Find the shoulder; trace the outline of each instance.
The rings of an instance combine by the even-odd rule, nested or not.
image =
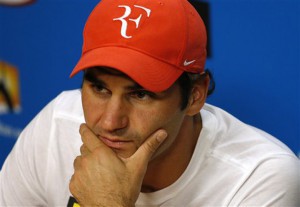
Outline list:
[[[84,121],[81,103],[81,94],[80,90],[64,91],[44,107],[26,127],[20,135],[13,149],[6,160],[1,171],[1,176],[0,187],[3,190],[2,194],[8,202],[20,205],[22,203],[29,203],[33,202],[42,204],[47,200],[45,190],[51,194],[57,196],[56,200],[64,200],[68,195],[65,194],[69,179],[73,171],[73,161],[80,152],[81,139],[78,131],[80,123]],[[49,183],[57,183],[54,185],[49,185]],[[0,194],[0,203],[2,198]],[[12,180],[16,182],[9,182]]]
[[[80,88],[75,90],[63,91],[56,97],[45,106],[37,115],[34,119],[33,121],[36,119],[44,119],[49,121],[52,122],[54,118],[60,117],[68,119],[79,120],[83,120],[83,113],[81,101],[81,92]]]
[[[206,129],[208,134],[212,135],[213,150],[219,153],[226,154],[235,158],[236,159],[246,159],[246,163],[251,162],[251,159],[263,160],[264,158],[282,156],[282,155],[287,156],[296,157],[294,153],[283,143],[277,138],[264,131],[253,126],[247,124],[241,121],[227,112],[217,107],[210,105],[206,104],[201,114],[203,117],[203,124]]]
[[[201,113],[203,120],[203,132],[201,138],[210,140],[210,146],[206,154],[210,170],[221,168],[223,172],[219,172],[224,177],[229,178],[236,183],[236,188],[235,195],[232,201],[235,204],[249,206],[257,205],[276,206],[279,204],[286,205],[290,205],[299,204],[299,199],[297,195],[300,182],[299,178],[300,164],[299,160],[293,152],[282,142],[268,133],[247,124],[241,121],[225,111],[217,107],[206,104]]]
[[[78,114],[82,113],[81,94],[81,90],[79,89],[75,90],[64,91],[57,96],[50,104],[51,105],[54,107],[57,112],[62,112],[60,113],[67,112],[77,112]]]
[[[48,144],[57,142],[54,140],[62,140],[62,137],[77,136],[80,123],[84,123],[84,119],[83,112],[81,102],[81,90],[73,90],[71,91],[65,91],[60,94],[45,106],[34,118],[26,127],[22,132],[19,138],[19,142],[23,142],[36,143],[40,147],[40,143]],[[63,140],[67,140],[64,137]]]
[[[263,160],[254,167],[253,170],[249,171],[244,180],[240,183],[240,187],[232,201],[233,204],[238,204],[244,206],[299,206],[300,204],[299,192],[300,180],[299,174],[300,170],[300,163],[298,159],[294,156],[282,155],[273,156]]]
[[[283,143],[278,139],[264,131],[244,123],[221,109],[211,105],[206,105],[201,113],[203,117],[203,139],[210,139],[211,144],[209,150],[209,156],[221,162],[226,163],[243,171],[251,171],[267,162],[271,162],[273,160],[282,160],[284,164],[294,163],[299,161],[295,154]]]

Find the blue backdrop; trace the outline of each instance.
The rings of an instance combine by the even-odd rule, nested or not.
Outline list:
[[[207,66],[214,74],[217,84],[216,92],[209,98],[208,102],[225,109],[245,122],[258,127],[277,137],[285,143],[296,153],[300,152],[299,138],[300,134],[300,76],[299,72],[300,68],[300,0],[211,0],[206,1],[209,5],[211,56],[207,62]],[[7,102],[0,90],[0,167],[14,144],[19,133],[28,123],[48,102],[62,91],[80,87],[81,81],[80,75],[70,80],[69,75],[81,54],[82,32],[86,18],[98,0],[38,0],[31,4],[18,7],[0,6],[0,82],[8,83],[10,76],[6,73],[13,69],[19,73],[14,78],[12,92],[20,99],[20,105],[11,112],[3,107]],[[17,87],[19,93],[15,92]]]

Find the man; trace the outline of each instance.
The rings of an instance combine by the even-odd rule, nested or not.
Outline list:
[[[84,31],[83,53],[71,76],[84,71],[82,90],[64,92],[49,104],[37,116],[24,130],[12,152],[7,159],[1,172],[0,189],[0,205],[39,206],[65,206],[69,205],[94,206],[259,206],[299,206],[299,160],[287,147],[269,134],[243,123],[219,108],[205,103],[210,83],[210,73],[204,70],[206,55],[206,36],[204,24],[194,8],[185,0],[102,0],[95,8],[88,19]]]

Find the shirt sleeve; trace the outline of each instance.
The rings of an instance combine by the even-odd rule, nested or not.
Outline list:
[[[45,191],[45,186],[46,182],[48,155],[47,150],[50,135],[51,133],[51,124],[53,103],[50,103],[37,115],[23,131],[19,137],[13,149],[5,161],[0,173],[0,206],[46,206]]]
[[[269,159],[262,161],[251,174],[244,184],[239,190],[236,195],[231,202],[229,206],[265,206],[280,207],[284,206],[295,207],[300,206],[300,164],[299,159],[295,156],[289,155],[285,155],[279,156]]]

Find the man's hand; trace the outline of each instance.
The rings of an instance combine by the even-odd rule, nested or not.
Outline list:
[[[80,128],[80,132],[83,143],[80,150],[82,155],[76,158],[74,162],[74,173],[70,181],[69,187],[70,191],[82,207],[83,206],[92,206],[119,207],[117,206],[129,207],[134,206],[139,195],[143,179],[146,172],[148,163],[153,154],[168,135],[164,130],[158,130],[147,139],[131,157],[127,158],[118,157],[114,151],[107,146],[83,123]]]

